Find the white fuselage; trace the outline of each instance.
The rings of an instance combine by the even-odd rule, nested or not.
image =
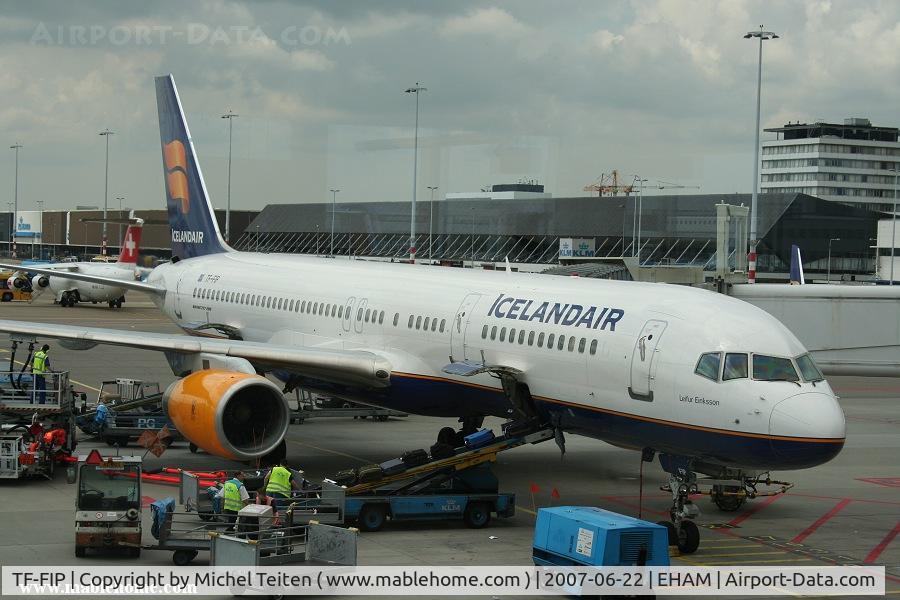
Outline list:
[[[187,331],[204,335],[221,330],[236,332],[245,340],[303,347],[375,351],[392,361],[391,393],[374,392],[366,401],[418,413],[443,416],[506,415],[509,410],[498,379],[487,373],[464,378],[441,372],[447,363],[467,360],[516,369],[542,412],[557,420],[563,428],[625,446],[698,456],[713,463],[765,468],[785,466],[810,466],[831,458],[840,449],[845,433],[843,414],[827,381],[758,381],[751,376],[727,381],[709,379],[694,373],[702,353],[736,352],[794,359],[807,351],[781,323],[760,309],[726,296],[688,287],[497,272],[234,252],[211,255],[159,266],[148,279],[169,290],[160,302],[165,313]]]
[[[59,301],[65,293],[77,291],[79,299],[84,302],[107,302],[117,300],[125,295],[125,290],[114,286],[75,280],[67,278],[62,274],[49,276],[49,289],[54,295],[55,300]],[[78,272],[115,279],[130,280],[135,280],[135,264],[80,262],[72,264],[77,267]]]

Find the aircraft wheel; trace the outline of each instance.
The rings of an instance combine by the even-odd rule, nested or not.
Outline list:
[[[692,554],[698,549],[700,541],[700,534],[697,526],[692,520],[682,520],[680,529],[678,531],[678,547],[680,552],[684,554]]]
[[[189,450],[192,454],[196,454],[198,450],[198,447],[192,442],[190,442],[189,445]]]
[[[8,302],[12,301],[14,295],[10,292],[4,292],[2,295],[2,302]]]
[[[86,555],[86,548],[82,546],[76,546],[74,552],[75,556],[78,558],[84,558]]]
[[[115,302],[113,301],[108,301],[107,303],[109,308],[115,308]]]
[[[673,523],[669,521],[657,521],[656,524],[662,526],[666,528],[668,533],[668,546],[676,546],[678,545],[677,541],[678,537],[675,527]]]
[[[178,566],[185,566],[189,564],[198,554],[198,550],[178,550],[173,553],[173,563]]]

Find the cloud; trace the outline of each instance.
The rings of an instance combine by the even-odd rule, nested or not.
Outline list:
[[[458,16],[447,18],[440,30],[444,36],[451,37],[470,35],[487,35],[502,39],[516,38],[527,34],[533,31],[531,27],[520,21],[507,11],[496,7],[474,9],[463,16]]]
[[[589,36],[589,43],[591,47],[604,51],[608,51],[625,41],[622,35],[612,33],[612,32],[606,29],[600,29]]]

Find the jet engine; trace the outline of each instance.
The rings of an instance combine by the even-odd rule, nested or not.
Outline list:
[[[37,291],[45,289],[49,286],[49,276],[45,275],[37,275],[31,279],[32,291]]]
[[[262,376],[227,370],[207,369],[195,372],[170,384],[163,397],[163,406],[176,429],[187,439],[198,447],[214,455],[237,460],[250,460],[270,454],[282,441],[290,423],[289,407],[279,387]]]
[[[28,279],[26,275],[20,272],[17,272],[7,279],[7,286],[11,289],[15,289],[26,290],[28,287]]]

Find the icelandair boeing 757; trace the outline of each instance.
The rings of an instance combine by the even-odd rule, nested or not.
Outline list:
[[[166,409],[179,431],[197,446],[220,456],[245,460],[283,451],[290,415],[281,388],[260,373],[274,374],[289,386],[303,386],[381,406],[426,415],[462,418],[463,430],[475,430],[486,415],[505,417],[582,435],[655,455],[669,473],[673,496],[671,530],[687,551],[695,550],[698,537],[688,493],[696,489],[698,471],[734,484],[719,483],[720,505],[727,508],[738,501],[727,490],[752,489],[757,477],[770,470],[808,468],[827,462],[840,452],[845,438],[845,418],[833,392],[797,338],[774,317],[748,304],[719,294],[681,286],[597,280],[241,252],[228,248],[219,233],[172,76],[157,77],[156,83],[168,212],[172,233],[173,261],[155,268],[146,281],[116,284],[149,292],[164,313],[193,337],[0,320],[0,331],[57,339],[72,349],[108,344],[163,351],[179,379],[165,392]],[[104,279],[73,273],[86,282]]]

